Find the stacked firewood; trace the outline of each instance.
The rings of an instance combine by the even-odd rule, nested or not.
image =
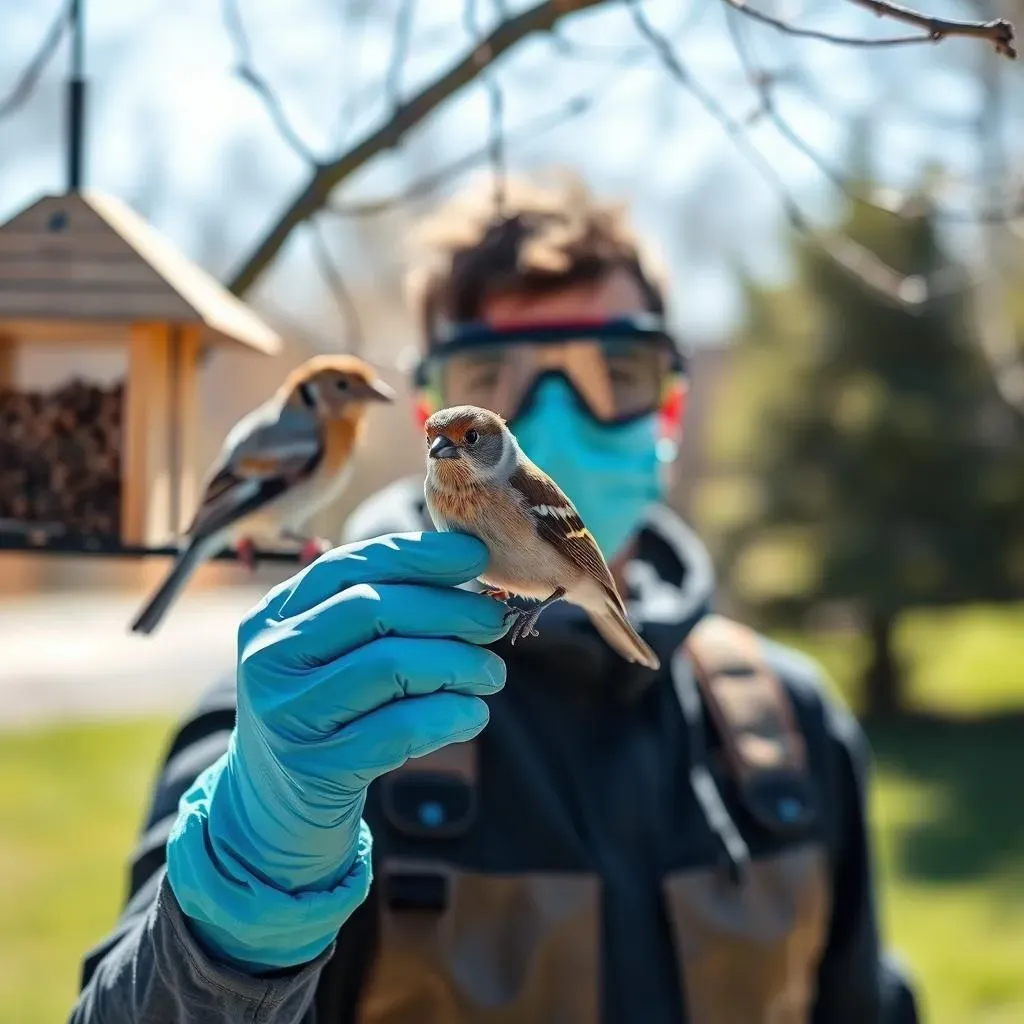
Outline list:
[[[107,388],[75,379],[59,389],[46,393],[0,389],[0,519],[76,535],[117,538],[120,522],[123,384]]]

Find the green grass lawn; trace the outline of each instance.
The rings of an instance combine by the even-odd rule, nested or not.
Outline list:
[[[912,965],[923,987],[928,1024],[1007,1024],[1024,1021],[1024,826],[1020,790],[1024,744],[1024,608],[1005,612],[968,612],[910,619],[901,635],[904,650],[915,659],[912,687],[916,707],[950,714],[948,721],[913,721],[872,731],[876,780],[872,811],[880,858],[883,925],[890,942]],[[51,1024],[64,1020],[76,989],[81,953],[109,929],[124,891],[126,853],[131,847],[154,766],[168,737],[166,720],[79,725],[0,734],[0,1023]],[[852,694],[859,646],[849,641],[801,638],[804,646],[826,663],[844,692]]]

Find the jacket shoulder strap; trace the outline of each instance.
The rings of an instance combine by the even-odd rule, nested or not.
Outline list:
[[[380,779],[382,790],[382,809],[390,824],[405,835],[429,838],[447,838],[460,835],[467,831],[476,815],[478,746],[475,738],[464,742],[450,744],[422,757],[411,758],[402,766]]]
[[[777,833],[806,829],[814,813],[805,742],[788,691],[764,659],[760,640],[753,630],[720,615],[707,615],[693,628],[685,645],[704,704],[721,739],[726,762],[745,808],[761,825]]]

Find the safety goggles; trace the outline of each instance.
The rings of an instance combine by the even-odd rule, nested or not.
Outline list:
[[[527,409],[540,381],[553,374],[564,377],[590,415],[602,423],[621,423],[657,411],[687,368],[685,358],[657,315],[645,315],[593,321],[501,326],[479,323],[450,324],[435,334],[430,351],[416,369],[416,383],[440,405],[477,405],[491,410],[511,421]]]

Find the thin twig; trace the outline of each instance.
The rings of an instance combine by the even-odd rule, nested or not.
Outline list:
[[[332,255],[323,230],[323,226],[319,219],[313,217],[310,222],[310,238],[314,256],[321,274],[333,296],[345,326],[345,350],[355,354],[361,354],[364,347],[364,338],[361,320],[355,301],[342,276]]]
[[[764,68],[756,67],[749,53],[744,35],[740,26],[740,8],[729,0],[724,0],[727,4],[726,15],[726,25],[739,61],[749,84],[758,93],[759,105],[756,112],[759,117],[767,117],[780,135],[807,158],[836,189],[844,194],[849,200],[900,216],[907,197],[901,192],[894,193],[890,201],[883,203],[872,197],[862,188],[852,183],[844,172],[826,160],[803,138],[781,114],[777,108],[772,90],[774,85],[772,74]]]
[[[557,24],[550,33],[551,43],[560,56],[575,60],[605,64],[610,59],[614,59],[615,63],[630,63],[650,56],[650,47],[645,44],[627,47],[615,44],[583,42],[568,38],[561,30],[563,26]],[[675,26],[665,32],[669,38],[675,39],[697,27],[698,23],[705,17],[710,7],[710,0],[692,0],[688,10]]]
[[[758,94],[761,114],[768,117],[783,137],[799,150],[839,189],[845,192],[847,187],[844,175],[823,160],[820,156],[791,126],[777,111],[771,89],[773,84],[770,72],[755,66],[750,56],[739,20],[741,8],[731,0],[725,0],[727,5],[725,22],[738,59],[749,84]]]
[[[842,35],[820,30],[799,27],[783,19],[772,16],[751,6],[744,0],[722,0],[726,5],[741,14],[791,36],[809,39],[846,47],[887,47],[926,43],[932,40],[928,35],[917,34],[906,36],[876,38]]]
[[[45,69],[56,52],[70,21],[71,0],[62,3],[36,51],[22,70],[8,94],[0,100],[0,119],[10,116],[27,102],[37,86]]]
[[[315,168],[309,180],[274,223],[265,236],[242,262],[228,285],[233,294],[242,294],[256,281],[277,255],[294,228],[322,208],[337,185],[359,170],[379,153],[399,145],[406,133],[426,119],[434,110],[480,74],[481,68],[475,48],[410,99],[389,119],[341,155]],[[563,18],[579,11],[597,6],[605,0],[545,0],[498,25],[484,41],[492,62],[530,35],[549,30]]]
[[[504,138],[506,149],[512,144],[534,139],[593,110],[611,90],[623,80],[623,72],[646,62],[650,55],[650,46],[645,46],[618,50],[618,59],[606,67],[607,71],[596,86],[583,91],[572,97],[559,107],[529,120],[506,134]],[[441,186],[486,160],[489,155],[489,144],[485,143],[418,179],[398,193],[381,198],[349,203],[334,201],[325,207],[323,212],[331,212],[343,217],[359,218],[379,215],[405,204],[431,195]]]
[[[392,109],[397,109],[401,104],[401,77],[408,54],[411,32],[415,11],[415,0],[401,0],[396,18],[391,56],[385,82],[385,91]]]
[[[779,133],[795,148],[805,155],[831,184],[851,201],[899,216],[903,214],[908,195],[902,191],[874,189],[870,192],[850,180],[847,175],[820,155],[792,126],[779,112],[772,94],[774,82],[771,72],[754,65],[739,23],[739,9],[730,0],[726,0],[726,23],[735,51],[749,83],[759,95],[759,105],[753,113],[759,117],[767,117]],[[975,211],[946,209],[936,206],[931,213],[938,219],[949,222],[978,223],[1005,223],[1024,216],[1024,197],[1002,207],[994,206]],[[890,197],[884,203],[877,198],[880,191]],[[807,89],[807,95],[814,100],[814,89]]]
[[[846,236],[824,234],[814,228],[788,191],[783,181],[771,163],[749,140],[746,125],[732,117],[711,93],[698,83],[683,64],[671,44],[648,20],[637,0],[625,0],[638,31],[649,41],[665,68],[678,83],[689,91],[722,127],[730,139],[776,194],[786,216],[793,228],[813,241],[840,267],[888,301],[912,309],[921,305],[928,297],[928,287],[921,277],[905,277],[879,259],[875,253]]]
[[[878,16],[892,19],[921,28],[929,39],[937,42],[950,37],[980,38],[989,41],[998,53],[1014,60],[1017,55],[1014,45],[1014,30],[1012,25],[1004,19],[997,19],[986,22],[963,22],[930,17],[908,8],[902,7],[887,0],[847,0],[855,5],[866,8]]]
[[[501,219],[505,206],[506,180],[507,176],[505,154],[504,127],[504,97],[493,68],[491,55],[483,40],[482,31],[477,21],[476,0],[464,0],[463,23],[466,31],[475,47],[475,57],[481,68],[481,77],[488,94],[489,106],[488,154],[493,181],[493,211],[495,219]]]
[[[222,0],[222,18],[224,26],[233,43],[237,62],[236,72],[258,95],[279,133],[293,151],[309,163],[316,165],[319,159],[293,127],[279,98],[268,82],[255,68],[252,61],[250,44],[243,24],[237,0]]]
[[[345,217],[365,217],[378,215],[402,205],[433,194],[437,188],[458,175],[478,165],[490,156],[490,142],[453,160],[418,179],[400,192],[390,196],[353,203],[331,202],[323,210]],[[526,139],[532,139],[579,116],[593,108],[597,98],[595,93],[575,96],[556,110],[530,120],[527,124],[505,136],[505,144]]]
[[[367,97],[378,94],[380,90],[379,82],[375,81],[364,89],[355,90],[354,85],[360,74],[367,24],[366,8],[363,9],[363,16],[357,21],[354,16],[352,8],[356,6],[353,0],[341,0],[344,48],[341,59],[345,69],[345,96],[339,107],[335,129],[331,134],[335,140],[334,145],[340,147],[345,143],[350,120],[355,116],[355,112],[365,103]]]

